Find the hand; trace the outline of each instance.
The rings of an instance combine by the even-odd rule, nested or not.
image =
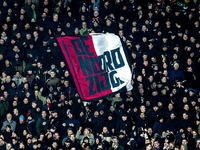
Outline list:
[[[134,130],[136,126],[132,126],[132,130]]]
[[[131,35],[128,36],[131,38],[133,38],[133,36]]]
[[[43,87],[41,87],[40,90],[40,92],[43,92]]]
[[[79,127],[79,131],[83,130],[82,129],[82,127]]]
[[[37,77],[35,78],[39,80],[41,78],[39,76],[35,76]]]
[[[51,121],[51,125],[53,123],[54,119],[52,119]]]
[[[112,130],[112,133],[116,132],[115,131],[114,127]]]
[[[46,121],[45,123],[44,121],[42,125],[46,125]]]

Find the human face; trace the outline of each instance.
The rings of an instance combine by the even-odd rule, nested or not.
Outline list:
[[[9,121],[9,123],[12,119],[12,115],[11,114],[7,114],[7,121]]]

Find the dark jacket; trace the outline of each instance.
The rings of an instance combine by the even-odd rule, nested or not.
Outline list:
[[[171,119],[170,117],[170,119],[166,121],[164,129],[165,129],[166,132],[168,130],[174,132],[172,133],[176,133],[176,132],[178,128],[178,123],[177,119]]]
[[[125,130],[127,134],[128,133],[129,133],[131,129],[131,123],[127,120],[125,121],[121,120],[117,122],[116,127],[116,133],[119,134],[120,132],[120,130]]]
[[[156,121],[153,126],[153,132],[155,133],[159,133],[157,134],[162,135],[162,133],[164,130],[164,123],[162,123],[158,121]]]
[[[174,70],[174,69],[170,71],[169,75],[169,79],[172,83],[173,82],[177,79],[181,80],[179,81],[184,81],[185,79],[185,77],[182,71],[180,70]]]
[[[49,120],[45,119],[41,117],[37,120],[36,125],[36,132],[38,136],[42,133],[45,134],[47,131],[49,124]]]

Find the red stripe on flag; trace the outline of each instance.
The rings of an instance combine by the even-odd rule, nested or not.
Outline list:
[[[82,99],[87,100],[89,100],[102,97],[111,93],[112,93],[112,90],[110,89],[102,91],[99,86],[100,86],[100,81],[102,81],[105,87],[107,84],[110,84],[105,81],[105,76],[102,76],[107,72],[105,71],[104,71],[100,73],[94,73],[94,68],[92,67],[94,62],[91,62],[92,59],[95,58],[98,60],[98,57],[96,53],[92,39],[92,36],[88,35],[86,36],[82,36],[72,37],[66,36],[68,37],[57,37],[58,42],[61,48],[63,54],[66,60],[73,78],[76,85],[76,87]],[[99,63],[97,63],[93,65],[95,65],[98,71],[100,68]],[[84,63],[84,68],[89,68],[87,69],[83,69],[83,64],[81,63],[80,65],[80,60],[82,60],[85,64]],[[93,85],[90,84],[92,84],[91,80],[87,80],[89,79],[93,79]],[[90,63],[85,63],[88,59]],[[91,90],[95,92],[91,94],[90,95]],[[96,83],[96,81],[99,81],[99,83]]]

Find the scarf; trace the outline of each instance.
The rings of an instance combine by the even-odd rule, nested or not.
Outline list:
[[[68,94],[69,100],[71,97],[71,93],[70,95],[71,90],[70,86],[68,90]]]
[[[51,106],[51,103],[47,103],[47,112],[48,114]]]
[[[92,23],[94,23],[96,20],[99,24],[99,17],[95,17],[97,18],[93,17]]]

